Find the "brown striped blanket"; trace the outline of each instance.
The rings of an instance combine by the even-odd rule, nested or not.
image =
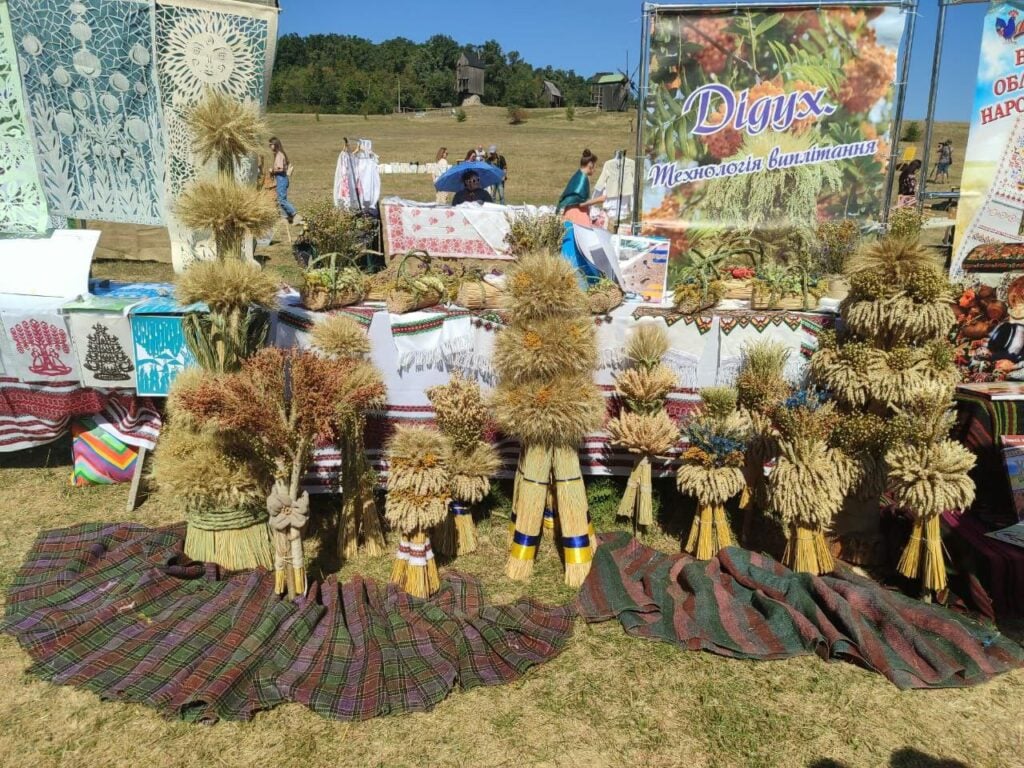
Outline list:
[[[716,558],[702,563],[687,555],[665,555],[622,533],[603,536],[590,574],[579,597],[579,611],[586,620],[594,622],[617,618],[628,634],[668,642],[685,649],[709,651],[726,656],[751,659],[776,659],[814,653],[825,659],[843,659],[881,673],[900,688],[932,688],[965,686],[983,682],[996,674],[1024,665],[1024,649],[994,629],[977,623],[940,606],[927,604],[890,591],[842,566],[835,574],[819,577],[795,573],[768,557],[735,547],[726,548]]]

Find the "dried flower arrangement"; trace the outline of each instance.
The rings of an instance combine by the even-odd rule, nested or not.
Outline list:
[[[514,502],[515,525],[506,573],[515,580],[529,577],[542,532],[545,504],[550,487],[560,526],[566,585],[579,586],[589,572],[594,542],[576,446],[586,434],[599,426],[605,414],[605,400],[592,381],[597,359],[594,325],[588,320],[586,296],[579,288],[577,275],[569,263],[557,255],[540,253],[525,255],[508,274],[509,327],[497,337],[494,363],[500,379],[493,400],[496,418],[505,433],[520,439],[522,451],[515,481]]]
[[[301,293],[304,306],[315,311],[356,304],[366,298],[369,287],[369,278],[361,269],[360,262],[366,255],[375,234],[373,222],[364,216],[336,207],[331,197],[322,197],[303,207],[303,232],[294,248],[296,259],[304,269]]]
[[[505,215],[509,225],[509,230],[505,238],[505,243],[511,255],[517,258],[528,254],[537,252],[556,253],[560,251],[562,241],[565,235],[565,226],[561,217],[555,214],[541,213],[518,212]]]

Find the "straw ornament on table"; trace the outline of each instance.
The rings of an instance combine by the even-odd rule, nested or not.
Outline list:
[[[726,502],[744,490],[745,484],[742,469],[750,422],[737,410],[737,391],[728,387],[712,387],[701,390],[701,405],[698,414],[683,428],[688,446],[683,455],[683,464],[677,473],[677,486],[682,493],[696,498],[698,506],[684,550],[701,560],[712,559],[721,548],[733,545],[734,539],[725,511]]]
[[[537,253],[524,256],[508,274],[508,327],[496,338],[495,365],[500,380],[493,401],[496,420],[505,433],[518,439],[522,447],[513,493],[514,528],[506,572],[512,579],[526,579],[531,573],[544,522],[549,493],[557,516],[567,585],[579,586],[589,572],[595,543],[577,449],[586,434],[599,427],[605,414],[605,401],[592,379],[598,362],[594,326],[589,320],[586,297],[580,289],[576,271],[560,256]]]
[[[356,321],[340,315],[331,315],[314,326],[310,337],[314,348],[332,359],[351,364],[338,390],[338,398],[335,404],[335,420],[341,454],[342,509],[339,524],[338,550],[343,561],[356,556],[361,542],[366,555],[379,556],[386,552],[386,544],[373,491],[377,481],[367,459],[365,449],[366,414],[385,407],[385,387],[382,374],[368,359],[370,344],[366,333]]]
[[[451,483],[450,513],[435,531],[433,539],[439,553],[448,556],[467,554],[475,551],[477,547],[476,532],[472,514],[473,505],[479,504],[489,491],[491,479],[501,468],[501,460],[493,446],[483,438],[489,416],[479,386],[455,373],[448,384],[431,388],[427,393],[435,411],[438,428],[448,443],[448,470]]]
[[[616,391],[622,406],[619,416],[610,420],[607,427],[614,443],[622,446],[639,457],[630,474],[618,512],[619,516],[633,518],[634,525],[647,526],[653,523],[652,461],[668,452],[679,440],[679,428],[664,409],[667,396],[678,383],[675,374],[662,363],[662,357],[669,350],[667,334],[661,325],[645,324],[637,327],[627,343],[626,357],[631,367],[616,375]]]
[[[427,599],[439,589],[440,581],[428,531],[445,520],[450,502],[451,480],[447,469],[448,445],[438,430],[417,427],[399,426],[387,445],[388,476],[385,515],[391,526],[400,532],[401,538],[390,580],[413,596]]]

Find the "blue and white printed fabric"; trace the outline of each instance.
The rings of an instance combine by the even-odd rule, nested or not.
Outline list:
[[[154,0],[10,0],[10,15],[39,169],[51,214],[72,218],[153,225],[163,224],[166,159],[163,118],[154,57]]]

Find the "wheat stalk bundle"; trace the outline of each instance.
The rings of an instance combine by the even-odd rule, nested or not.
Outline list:
[[[222,175],[213,180],[201,180],[189,187],[177,201],[176,212],[183,224],[195,230],[210,231],[214,234],[217,254],[220,259],[241,258],[242,241],[245,236],[265,232],[273,226],[279,216],[276,204],[259,189],[241,183]]]
[[[502,329],[495,344],[494,363],[496,369],[502,373],[504,383],[520,384],[570,375],[589,376],[596,366],[598,354],[594,324],[585,318],[552,317]]]
[[[186,119],[194,137],[193,147],[201,162],[205,163],[212,159],[216,160],[220,173],[233,175],[238,161],[248,156],[257,154],[261,149],[268,128],[261,118],[255,105],[237,101],[225,92],[208,88],[203,99],[186,113]]]
[[[616,418],[609,421],[607,428],[614,444],[620,445],[640,457],[631,472],[618,512],[620,516],[633,517],[638,525],[647,526],[653,524],[652,458],[664,454],[674,446],[679,438],[679,428],[663,409],[651,413],[623,412]]]

